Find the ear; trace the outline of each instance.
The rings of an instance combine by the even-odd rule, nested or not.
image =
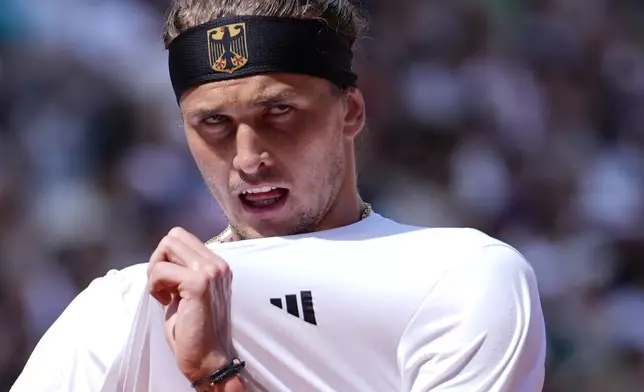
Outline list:
[[[365,126],[366,121],[365,104],[364,98],[360,90],[355,87],[350,87],[346,93],[346,110],[344,122],[344,133],[345,137],[352,139],[356,137],[361,132]]]

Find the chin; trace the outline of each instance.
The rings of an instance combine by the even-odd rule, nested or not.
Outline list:
[[[289,191],[284,199],[277,203],[260,208],[254,207],[250,207],[246,204],[240,201],[235,207],[231,222],[234,231],[242,238],[260,238],[292,235],[313,232],[320,222],[321,214],[314,214],[312,210],[297,208]]]

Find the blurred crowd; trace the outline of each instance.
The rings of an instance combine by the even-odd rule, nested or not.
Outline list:
[[[361,193],[381,214],[413,225],[475,227],[509,242],[528,258],[537,273],[548,329],[547,392],[627,392],[644,390],[644,223],[644,4],[637,0],[369,0],[362,3],[370,13],[372,27],[367,38],[360,42],[356,65],[368,104],[369,126],[359,143]],[[167,60],[160,37],[167,0],[2,0],[0,10],[0,390],[8,390],[37,341],[77,293],[108,270],[146,261],[160,238],[173,226],[181,225],[206,240],[225,226],[225,219],[203,184],[184,141],[180,118],[167,75]]]

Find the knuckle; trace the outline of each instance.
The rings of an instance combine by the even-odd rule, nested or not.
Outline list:
[[[188,262],[187,260],[186,266],[191,270],[196,272],[203,271],[203,267],[200,264],[198,260],[189,260]]]
[[[232,272],[229,265],[224,262],[218,262],[212,263],[203,264],[199,267],[199,271],[210,279],[218,279],[230,277],[232,276]]]
[[[202,267],[202,269],[208,277],[212,279],[225,277],[231,275],[231,271],[229,265],[226,263],[217,263],[215,264],[209,264]]]
[[[224,288],[229,287],[230,283],[232,280],[232,271],[227,263],[218,263],[216,264],[202,265],[198,272],[194,274],[191,285],[196,292],[204,294],[210,292],[211,289],[217,287]]]
[[[218,270],[216,266],[213,265],[203,266],[203,271],[207,277],[211,279],[216,277],[218,273]]]
[[[164,236],[161,240],[158,247],[162,249],[162,250],[167,249],[171,246],[173,240],[172,239],[172,238],[168,236]]]
[[[168,232],[168,236],[171,237],[178,237],[182,236],[185,232],[185,231],[183,228],[179,227],[174,227]]]
[[[221,275],[225,277],[232,276],[232,271],[228,263],[224,262],[222,262],[221,264],[220,262],[219,268]]]

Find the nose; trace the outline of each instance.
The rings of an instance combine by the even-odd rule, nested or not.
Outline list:
[[[258,172],[262,166],[269,166],[271,163],[270,155],[262,138],[253,127],[241,123],[237,131],[236,138],[236,154],[233,160],[233,165],[235,169],[248,174],[252,174]]]

